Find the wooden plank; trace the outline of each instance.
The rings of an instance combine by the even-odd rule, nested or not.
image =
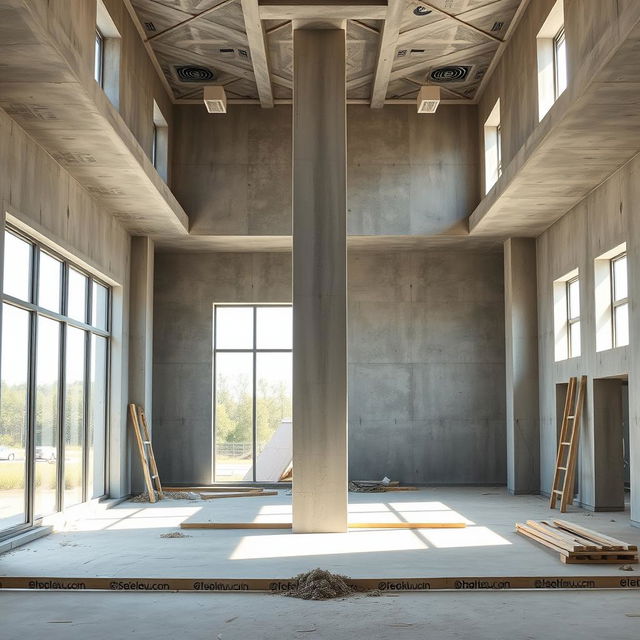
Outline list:
[[[259,13],[258,0],[241,0],[246,32],[249,44],[255,79],[262,108],[270,108],[274,107],[274,102],[265,36],[263,24]]]
[[[604,548],[592,540],[579,536],[574,533],[559,528],[551,522],[542,520],[540,523],[548,527],[553,531],[559,534],[567,536],[567,539],[571,540],[576,544],[584,546],[590,549],[593,547],[597,550],[601,550]],[[620,550],[620,548],[608,547],[604,550]]]
[[[255,491],[259,489],[259,487],[251,487],[241,486],[237,487],[233,486],[224,487],[220,486],[214,487],[201,486],[179,487],[168,487],[164,486],[164,492],[197,492],[195,493],[204,492],[240,492]]]
[[[292,529],[292,523],[262,522],[264,523],[256,522],[239,523],[227,522],[191,522],[187,521],[180,524],[181,529],[208,529],[221,530],[264,529]]]
[[[630,551],[637,551],[638,549],[637,545],[629,544],[625,542],[600,533],[596,531],[567,521],[553,519],[554,524],[563,529],[595,541],[604,545],[610,545],[616,547],[622,547],[622,549]]]
[[[260,16],[262,20],[304,20],[308,19],[345,20],[362,19],[384,20],[386,16],[387,4],[386,0],[368,0],[364,3],[357,0],[351,0],[344,2],[339,2],[335,0],[305,0],[300,3],[290,0],[259,0]]]
[[[255,497],[266,496],[271,496],[278,495],[278,491],[255,491],[253,492],[246,492],[224,493],[200,493],[200,497],[205,500],[210,500],[228,498]]]
[[[426,2],[425,0],[421,0],[421,4],[431,9],[440,15],[463,26],[488,39],[499,43],[503,43],[502,39],[478,27],[467,21],[463,20],[457,16],[434,5],[430,2]]]
[[[573,551],[596,551],[600,548],[592,544],[590,545],[586,545],[578,543],[571,537],[558,530],[541,523],[531,520],[527,520],[526,524],[530,527],[562,543],[571,547]]]
[[[403,11],[406,7],[406,2],[402,0],[389,0],[386,17],[380,41],[372,91],[371,108],[383,108],[389,84],[391,72],[398,44],[399,33],[403,18]]]
[[[517,523],[516,528],[517,532],[534,539],[544,545],[560,553],[567,554],[574,551],[574,545],[562,541],[539,530],[533,528],[521,523]]]
[[[191,522],[187,521],[180,524],[181,528],[188,529],[292,529],[292,523],[257,522],[245,523],[196,522]],[[347,528],[352,529],[431,529],[454,528],[465,528],[466,524],[461,522],[455,523],[419,523],[397,522],[395,523],[349,523]]]
[[[155,504],[156,500],[156,497],[147,461],[144,442],[141,434],[136,405],[132,402],[129,406],[129,412],[134,433],[137,445],[137,448],[145,482],[150,502]]]

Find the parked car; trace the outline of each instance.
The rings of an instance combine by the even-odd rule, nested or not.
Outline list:
[[[54,462],[57,457],[57,453],[56,448],[52,446],[47,446],[41,445],[36,447],[35,452],[35,456],[36,460],[44,460],[50,462]]]
[[[16,456],[15,450],[9,447],[0,444],[0,460],[6,460],[11,461],[15,460]]]

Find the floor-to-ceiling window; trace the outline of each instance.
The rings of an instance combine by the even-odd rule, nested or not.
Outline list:
[[[30,525],[37,519],[86,500],[101,496],[105,492],[107,400],[110,289],[95,278],[26,235],[9,228],[4,234],[4,247],[0,371],[0,536]]]
[[[215,305],[214,310],[214,437],[215,446],[214,467],[214,480],[218,482],[233,481],[276,481],[290,461],[291,453],[292,309],[290,305]]]

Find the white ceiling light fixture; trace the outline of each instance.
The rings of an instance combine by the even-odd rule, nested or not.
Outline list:
[[[422,86],[418,94],[417,103],[417,109],[418,113],[435,113],[440,103],[441,97],[441,90],[439,86],[434,86],[431,85],[427,86]]]
[[[218,114],[227,112],[227,100],[225,91],[223,86],[206,86],[204,89],[204,102],[208,112]]]

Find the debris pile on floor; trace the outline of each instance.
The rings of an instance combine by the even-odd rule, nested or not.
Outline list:
[[[349,481],[349,491],[357,493],[375,493],[395,491],[413,491],[417,490],[417,487],[399,486],[399,481],[391,481],[386,475],[381,481]]]
[[[192,537],[181,532],[177,531],[178,532],[173,532],[161,534],[160,535],[161,538],[185,538]]]
[[[297,575],[294,579],[298,585],[295,588],[285,593],[284,596],[310,600],[323,600],[332,599],[349,596],[356,592],[356,589],[347,584],[348,577],[317,568],[308,572]]]
[[[195,493],[186,491],[166,492],[165,490],[164,495],[164,499],[181,500],[196,500],[200,499],[199,495]],[[149,493],[146,491],[131,498],[130,501],[136,503],[145,503],[150,502]],[[155,491],[156,499],[159,499],[158,493]]]

